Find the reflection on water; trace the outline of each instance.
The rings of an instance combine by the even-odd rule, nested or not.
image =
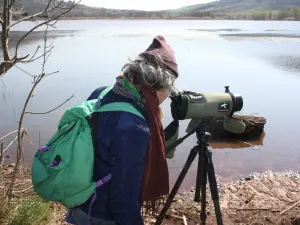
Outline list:
[[[291,56],[285,55],[287,56],[275,56],[270,59],[270,61],[275,67],[291,72],[300,72],[300,56]]]
[[[44,40],[45,36],[45,31],[34,31],[27,35],[23,41],[22,40],[21,44],[25,44],[36,43],[37,40]],[[50,30],[47,33],[47,38],[50,39],[54,40],[57,38],[59,38],[67,36],[74,37],[76,31],[68,30],[64,31]],[[9,42],[9,46],[15,46],[20,39],[28,32],[24,31],[11,31],[10,34]],[[1,54],[2,56],[2,52],[1,50]]]
[[[189,29],[187,30],[194,31],[209,32],[221,32],[223,31],[228,32],[241,31],[245,31],[245,30],[237,28],[225,28],[221,29]]]
[[[296,34],[290,34],[270,33],[239,33],[237,34],[220,34],[220,38],[221,37],[226,40],[235,41],[247,40],[252,41],[260,41],[279,42],[300,42],[300,35]]]
[[[265,132],[263,132],[260,136],[252,138],[239,138],[236,140],[229,140],[224,138],[216,139],[212,141],[209,142],[210,147],[211,147],[214,149],[240,149],[252,147],[257,148],[257,146],[263,146],[263,141],[265,136]]]
[[[286,33],[300,36],[300,24],[291,22],[216,21],[59,21],[57,25],[58,33],[50,33],[49,41],[54,41],[54,48],[45,70],[50,73],[59,70],[59,74],[47,77],[36,90],[27,111],[40,112],[47,111],[60,104],[75,92],[75,97],[63,107],[48,115],[26,115],[24,123],[35,146],[25,141],[26,153],[25,158],[29,160],[40,145],[44,145],[55,131],[59,120],[66,109],[86,99],[93,90],[103,85],[112,85],[129,57],[133,57],[148,46],[156,34],[163,34],[174,49],[179,66],[180,74],[176,84],[180,89],[198,92],[224,92],[224,86],[229,85],[234,93],[240,93],[244,100],[244,107],[241,113],[247,115],[258,113],[266,118],[265,134],[256,140],[237,140],[240,142],[230,142],[226,140],[210,141],[216,172],[222,182],[240,178],[252,172],[259,172],[269,169],[277,171],[283,169],[298,169],[300,156],[298,128],[300,124],[299,115],[300,105],[296,104],[300,95],[300,79],[291,72],[299,72],[300,44],[294,41],[285,42],[267,41],[260,34],[267,30],[274,32]],[[16,128],[23,103],[32,84],[32,79],[14,67],[0,82],[0,137]],[[168,161],[171,174],[171,183],[174,182],[187,158],[191,148],[195,145],[197,140],[195,136],[191,136],[178,147],[174,158]],[[259,34],[259,35],[246,36],[243,41],[227,41],[222,34],[245,31]],[[42,38],[32,39],[21,47],[20,52],[24,54],[34,52],[38,44],[43,44]],[[41,61],[19,66],[34,75],[41,72]],[[196,158],[183,184],[183,186],[195,184]],[[168,100],[162,106],[165,113],[164,126],[172,121]],[[180,136],[185,135],[185,129],[189,121],[180,121]],[[296,37],[285,37],[283,35],[272,38],[292,40]],[[29,27],[19,27],[22,32]],[[10,139],[5,141],[5,146],[9,143]],[[255,42],[250,38],[257,38]]]

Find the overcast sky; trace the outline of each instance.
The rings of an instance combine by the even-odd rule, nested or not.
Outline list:
[[[82,2],[81,3],[86,5],[110,8],[119,9],[129,9],[150,10],[156,10],[169,9],[173,9],[178,8],[183,6],[199,4],[205,3],[213,1],[214,0],[82,0]]]

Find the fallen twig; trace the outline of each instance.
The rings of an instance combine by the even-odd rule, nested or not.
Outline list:
[[[229,208],[230,210],[245,211],[267,211],[276,212],[280,212],[280,211],[279,209],[265,208]]]
[[[256,193],[253,193],[248,200],[245,201],[245,204],[249,204],[251,202],[254,197]]]
[[[16,193],[25,192],[29,190],[34,186],[32,184],[31,186],[25,189],[16,191],[13,191],[13,193]]]
[[[285,213],[295,207],[300,204],[300,201],[297,202],[293,205],[287,209],[281,212],[280,215],[284,214]]]
[[[19,190],[15,191],[14,189],[13,193],[24,192],[28,190],[34,186],[32,184],[31,186],[27,188],[22,190]],[[8,187],[0,186],[0,189],[8,189]]]
[[[169,214],[165,216],[168,217],[172,217],[173,218],[182,220],[182,218],[183,217],[179,216],[173,214]]]

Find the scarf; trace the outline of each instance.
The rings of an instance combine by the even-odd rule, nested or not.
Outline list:
[[[150,87],[143,84],[141,80],[136,75],[134,80],[131,82],[123,75],[117,77],[116,82],[112,90],[117,94],[128,98],[135,101],[135,103],[146,111],[150,125],[150,130],[151,134],[149,148],[147,152],[145,167],[144,166],[141,190],[141,202],[144,209],[144,213],[153,213],[157,211],[158,207],[164,204],[165,197],[169,194],[169,178],[168,167],[166,159],[166,149],[164,132],[161,120],[162,116],[162,113],[159,106],[159,102],[155,91]]]

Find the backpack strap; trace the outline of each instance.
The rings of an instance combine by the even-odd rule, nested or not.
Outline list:
[[[101,90],[101,93],[100,93],[98,98],[103,98],[112,88],[113,87],[109,87],[105,88],[102,92]]]
[[[145,120],[144,116],[131,104],[126,102],[119,102],[109,103],[103,106],[101,106],[101,101],[106,94],[113,88],[111,87],[106,87],[99,95],[98,99],[98,103],[97,110],[94,112],[99,112],[118,111],[122,111],[130,113],[138,116]]]
[[[121,111],[130,113],[135,115],[138,116],[144,120],[145,120],[144,116],[132,105],[130,103],[124,102],[113,102],[115,103],[110,103],[103,106],[96,110],[95,112],[102,112],[117,111]]]

